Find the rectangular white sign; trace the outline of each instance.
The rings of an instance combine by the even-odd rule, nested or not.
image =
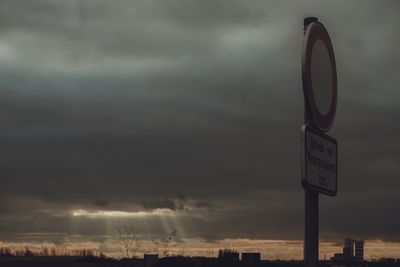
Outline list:
[[[337,192],[337,141],[333,138],[325,134],[320,133],[305,125],[302,128],[302,180],[303,187],[325,194],[332,196],[335,196]]]

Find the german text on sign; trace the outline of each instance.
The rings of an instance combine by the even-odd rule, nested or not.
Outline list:
[[[329,195],[336,195],[337,189],[337,143],[335,139],[325,134],[322,134],[306,126],[302,126],[302,181],[304,187],[315,191]]]

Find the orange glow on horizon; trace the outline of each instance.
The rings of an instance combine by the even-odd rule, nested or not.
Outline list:
[[[171,249],[171,253],[175,255],[217,257],[219,249],[229,248],[241,252],[261,252],[263,260],[275,260],[279,259],[284,260],[301,260],[303,257],[303,240],[265,240],[243,239],[223,239],[210,242],[200,238],[194,238],[192,239],[181,239],[177,246]],[[45,247],[54,247],[71,250],[89,248],[98,252],[102,252],[109,256],[117,258],[121,256],[118,247],[115,237],[111,237],[103,242],[97,242],[86,240],[70,240],[62,244],[56,244],[49,242],[0,242],[0,247],[9,247],[15,250],[27,247],[33,251],[40,251]],[[374,260],[385,257],[390,258],[400,258],[400,242],[390,242],[379,240],[365,240],[365,260]],[[320,241],[320,260],[329,259],[336,253],[340,253],[342,249],[336,242]],[[143,255],[143,253],[149,253],[153,252],[154,244],[153,240],[142,240],[141,244],[139,256]]]

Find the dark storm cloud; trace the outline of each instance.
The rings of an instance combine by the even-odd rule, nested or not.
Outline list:
[[[106,227],[102,219],[70,218],[72,209],[136,211],[165,208],[176,212],[188,235],[212,238],[237,237],[280,238],[301,238],[303,203],[299,174],[299,130],[303,117],[300,69],[303,16],[317,15],[330,31],[336,55],[339,84],[339,103],[337,117],[332,133],[339,141],[339,195],[334,199],[321,198],[322,237],[333,238],[354,234],[363,237],[395,239],[400,236],[396,228],[400,219],[393,210],[399,210],[400,196],[392,190],[399,187],[399,127],[395,120],[399,111],[399,35],[396,30],[398,3],[393,1],[381,6],[374,2],[324,2],[206,1],[115,1],[2,1],[0,8],[0,119],[2,127],[0,134],[1,154],[2,233],[36,232],[102,234]],[[161,231],[158,217],[152,217],[152,231]],[[143,220],[130,219],[135,224],[146,225]],[[384,227],[379,227],[381,220],[388,221]],[[72,231],[71,225],[80,225]],[[358,226],[361,217],[366,219]]]

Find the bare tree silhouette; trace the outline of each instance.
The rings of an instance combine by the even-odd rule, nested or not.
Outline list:
[[[123,227],[116,227],[116,229],[118,236],[118,245],[125,258],[136,258],[140,248],[141,242],[137,230],[132,226],[128,226],[124,225]]]
[[[164,257],[170,256],[171,248],[177,246],[176,236],[177,234],[177,230],[172,230],[165,239],[159,240],[155,240],[154,243],[155,247],[153,250],[155,253],[160,254]]]

